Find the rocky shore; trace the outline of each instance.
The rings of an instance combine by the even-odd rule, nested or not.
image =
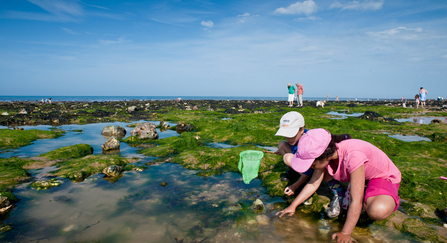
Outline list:
[[[119,121],[168,121],[179,125],[165,129],[177,130],[180,136],[161,139],[150,139],[144,140],[135,134],[118,142],[141,148],[138,152],[145,156],[156,158],[143,166],[136,166],[132,164],[138,160],[108,154],[93,155],[91,146],[86,144],[75,145],[61,148],[35,158],[14,158],[0,159],[0,171],[9,171],[0,180],[0,198],[6,213],[14,202],[14,186],[36,180],[26,171],[30,169],[43,168],[50,165],[59,168],[51,175],[77,181],[81,181],[93,174],[102,173],[106,174],[117,169],[124,171],[133,170],[141,171],[154,164],[170,162],[179,164],[188,169],[197,170],[200,176],[210,176],[230,172],[240,173],[237,167],[237,157],[243,150],[266,150],[259,147],[275,147],[282,138],[273,136],[277,128],[280,116],[291,110],[302,112],[306,120],[306,127],[310,129],[320,127],[325,128],[336,134],[348,133],[353,137],[363,139],[376,145],[386,153],[401,171],[403,179],[399,191],[402,201],[400,210],[387,220],[373,223],[374,225],[396,229],[424,242],[447,242],[447,216],[444,211],[447,205],[444,194],[447,190],[447,183],[439,178],[447,175],[447,125],[442,121],[447,115],[447,101],[428,101],[425,109],[415,109],[411,101],[405,102],[405,108],[401,101],[357,101],[327,102],[324,107],[317,107],[315,101],[305,101],[303,108],[289,108],[286,101],[248,100],[162,100],[158,101],[58,102],[51,104],[41,104],[37,102],[0,102],[0,124],[8,129],[1,129],[0,150],[22,146],[38,139],[51,139],[63,135],[63,131],[13,130],[25,125],[46,125],[83,124]],[[269,196],[283,196],[283,190],[290,182],[280,180],[287,169],[280,157],[266,152],[261,163],[258,175]],[[314,197],[314,202],[311,208],[298,207],[308,213],[320,215],[331,197],[322,189]],[[398,123],[396,117],[433,116],[442,118],[441,122],[425,125],[410,122]],[[391,138],[387,134],[395,134],[428,137],[432,142],[406,142]],[[333,119],[326,113],[330,111],[363,114],[349,119]],[[35,187],[42,188],[58,185],[59,181],[55,179]],[[233,147],[223,149],[207,146],[213,143],[224,143]],[[108,176],[107,180],[113,182],[119,180],[120,176]],[[284,197],[286,203],[294,198]],[[23,142],[15,142],[23,138]]]
[[[54,102],[51,104],[42,104],[38,102],[21,101],[7,102],[0,102],[0,125],[5,126],[36,125],[49,125],[82,124],[103,122],[148,119],[155,118],[158,113],[164,113],[177,110],[195,110],[218,111],[225,114],[258,113],[271,112],[271,111],[282,112],[287,111],[287,102],[283,101],[255,100],[184,100],[180,101],[172,100],[165,100],[145,101],[136,100],[132,101],[76,102]],[[403,107],[403,102],[399,101],[379,101],[330,101],[326,103],[326,107],[345,105],[348,107],[355,107],[360,106],[369,107],[385,106],[392,107]],[[442,101],[428,100],[425,111],[447,111],[447,101]],[[311,107],[316,107],[316,101],[304,101],[304,106]],[[416,106],[413,100],[405,103],[406,108],[411,109]]]

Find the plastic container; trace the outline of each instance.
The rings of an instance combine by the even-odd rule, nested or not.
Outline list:
[[[249,184],[251,180],[257,177],[261,160],[265,154],[261,151],[251,150],[247,150],[240,153],[240,158],[239,162],[238,167],[241,172],[243,176],[243,180],[245,184]]]

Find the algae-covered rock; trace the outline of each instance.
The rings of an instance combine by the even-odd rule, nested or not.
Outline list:
[[[115,150],[119,150],[120,146],[120,142],[114,137],[112,137],[106,141],[101,147],[102,147],[103,151]]]
[[[189,124],[179,123],[176,127],[176,131],[179,133],[188,132],[192,131],[194,128],[195,127],[191,124]]]
[[[123,137],[125,136],[127,132],[123,127],[119,126],[107,126],[102,130],[101,135],[106,136],[110,136]]]
[[[28,145],[32,142],[38,139],[47,139],[56,138],[62,136],[64,132],[62,131],[46,131],[34,129],[23,130],[0,129],[0,149],[19,148],[17,147]]]
[[[110,165],[112,166],[109,166],[105,168],[104,168],[102,172],[107,175],[107,176],[112,177],[118,176],[121,172],[122,171],[122,167],[120,166],[114,165]]]
[[[138,124],[131,132],[131,136],[137,136],[138,138],[143,140],[148,139],[158,139],[159,136],[156,130],[156,126],[154,124],[147,122],[146,123]]]
[[[264,203],[259,198],[255,200],[252,205],[252,209],[256,212],[259,212],[264,210]]]
[[[93,154],[93,147],[87,144],[76,144],[78,145],[73,145],[59,148],[57,149],[41,155],[38,157],[43,157],[47,158],[51,160],[62,159],[67,159],[78,158]]]
[[[11,204],[7,197],[1,196],[0,197],[0,214],[5,212],[13,206]]]
[[[62,183],[62,181],[58,180],[55,178],[54,178],[47,181],[39,181],[33,182],[30,186],[36,189],[37,190],[46,190],[50,188],[60,186]]]

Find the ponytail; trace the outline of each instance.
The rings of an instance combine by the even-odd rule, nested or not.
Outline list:
[[[328,146],[324,152],[317,158],[315,159],[320,159],[327,158],[333,155],[337,149],[336,144],[344,140],[351,139],[352,137],[348,134],[337,135],[331,134],[331,140]]]

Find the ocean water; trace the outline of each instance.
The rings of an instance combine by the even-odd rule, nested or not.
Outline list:
[[[45,102],[45,100],[51,98],[53,102],[62,101],[84,101],[91,102],[96,101],[100,102],[105,101],[125,101],[138,100],[142,101],[147,100],[176,100],[179,98],[183,100],[270,100],[287,101],[287,97],[263,97],[241,96],[50,96],[0,96],[0,101],[6,102],[19,101],[35,101],[40,102],[43,98]],[[339,98],[339,101],[345,101],[349,100],[353,101],[357,100],[359,101],[378,100],[375,98]],[[309,101],[326,100],[326,97],[303,97],[303,99]],[[334,102],[335,98],[330,97],[329,100]]]

